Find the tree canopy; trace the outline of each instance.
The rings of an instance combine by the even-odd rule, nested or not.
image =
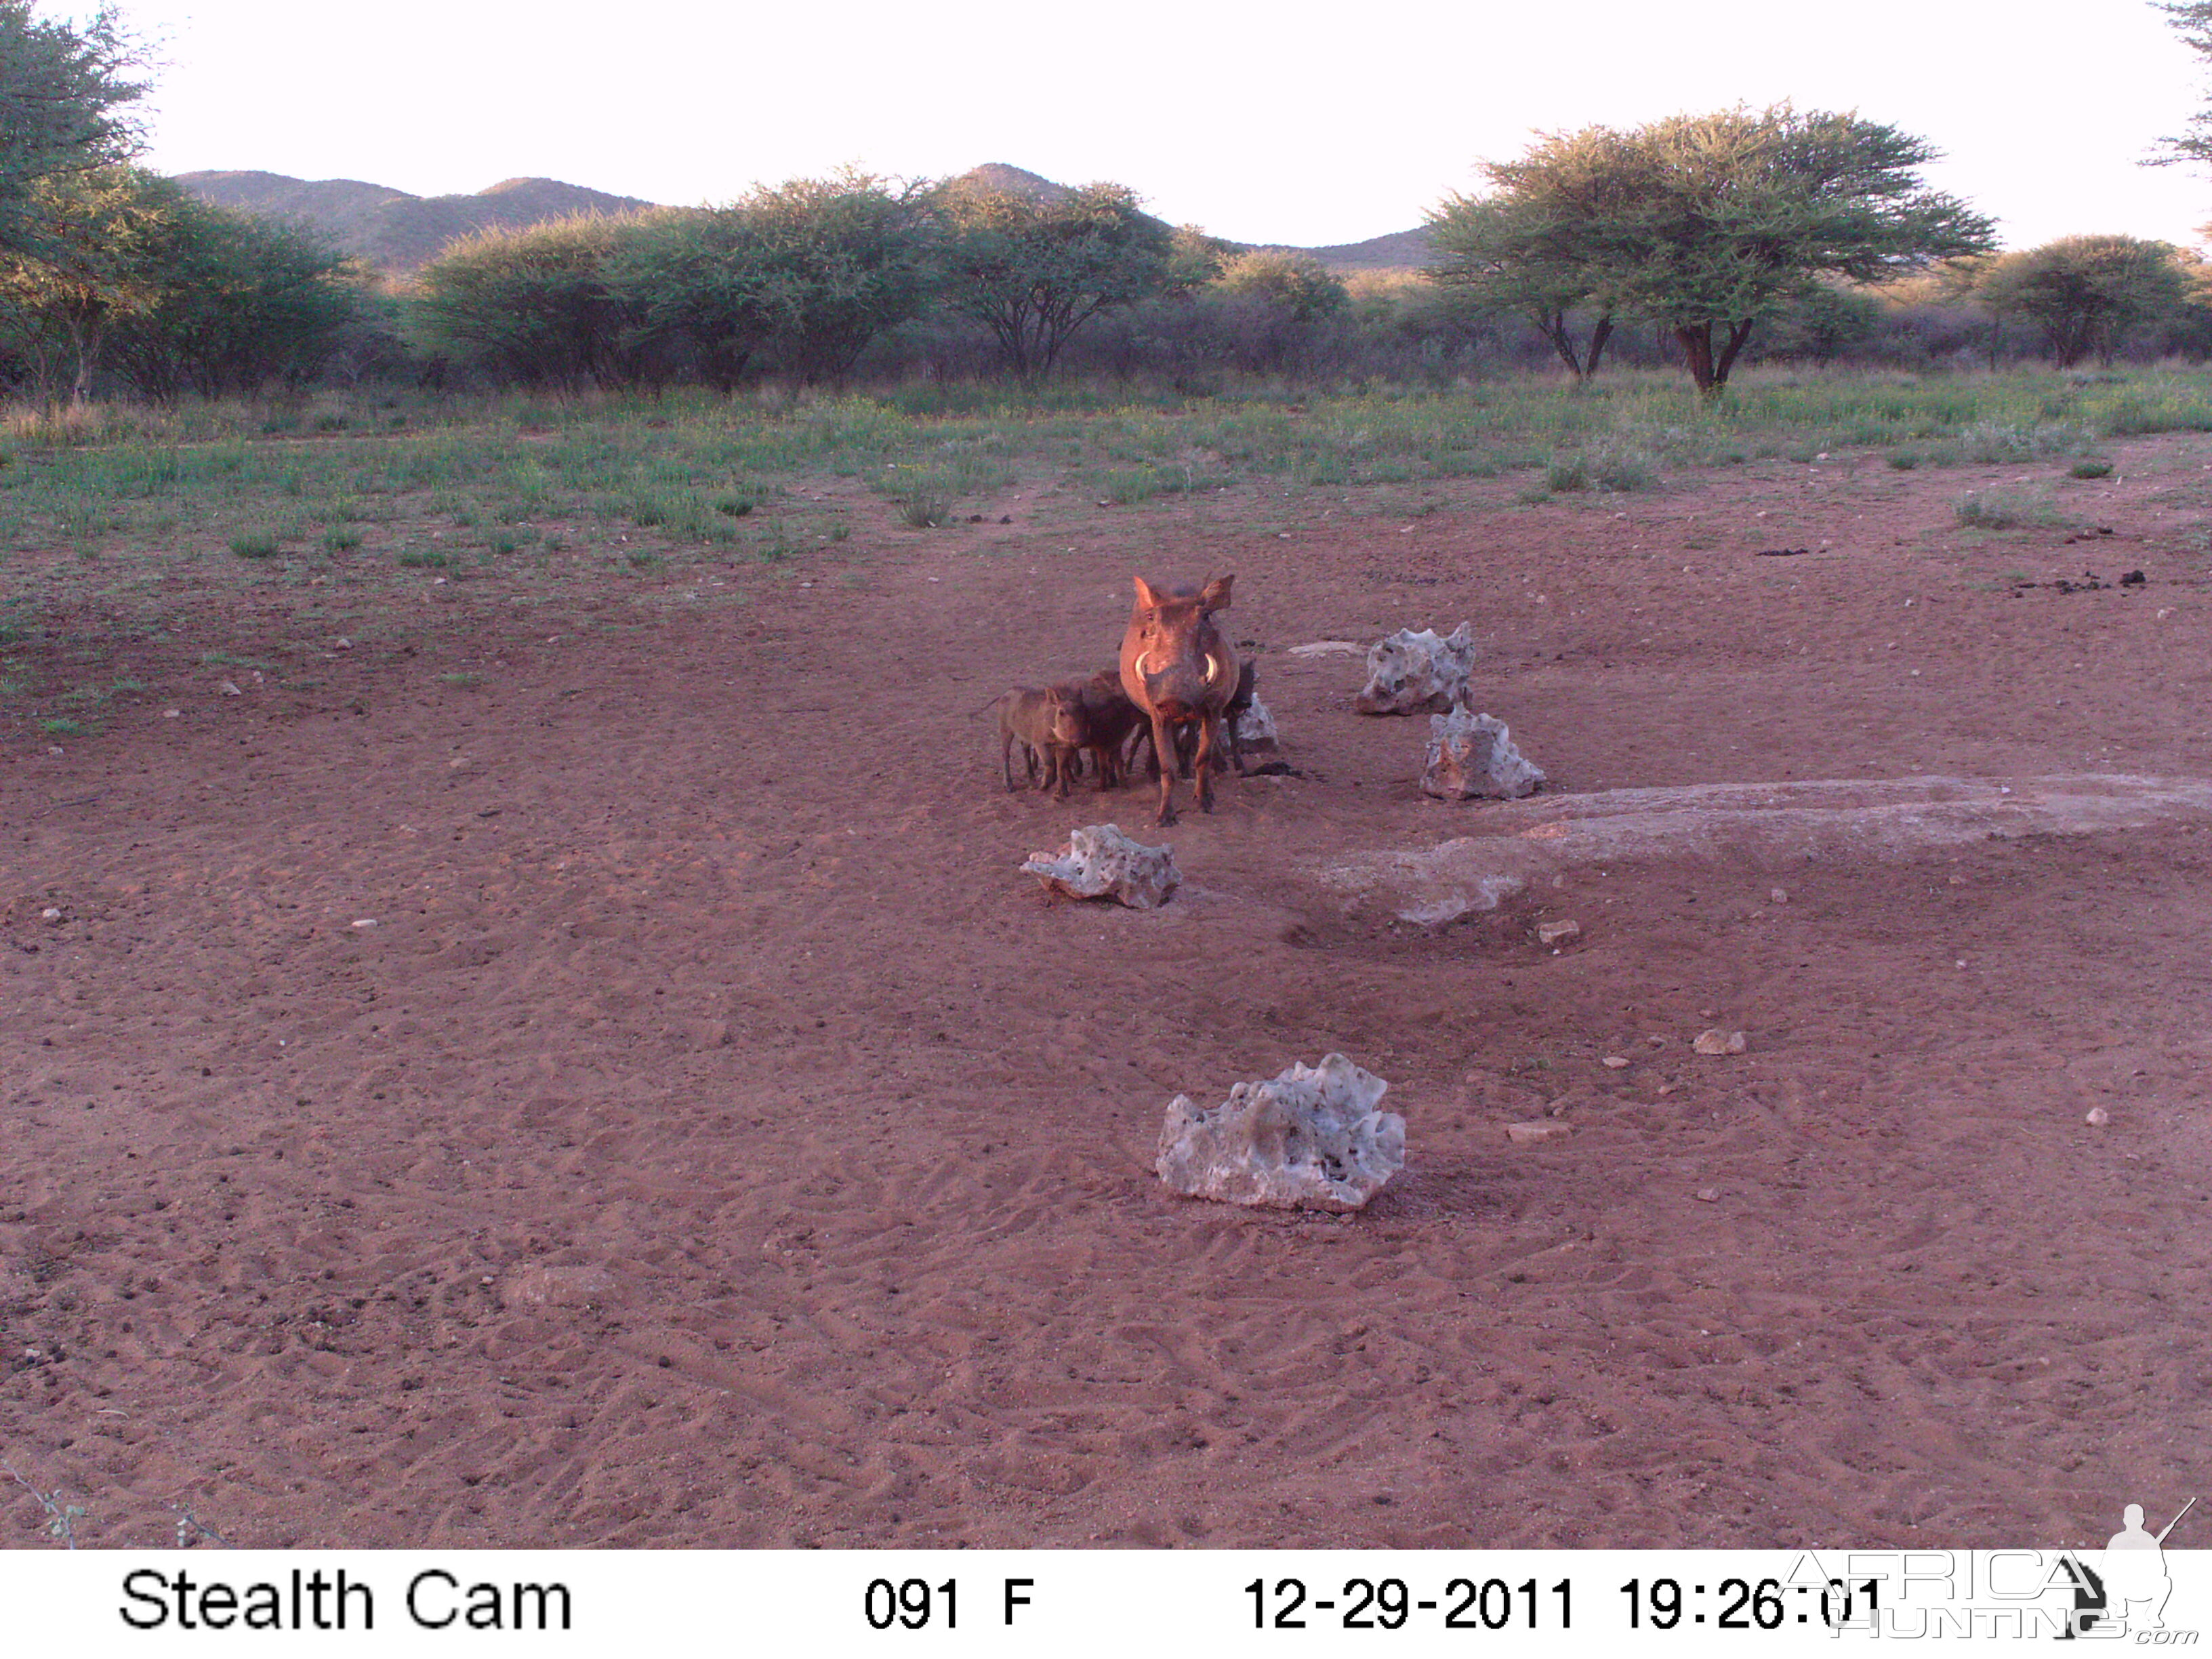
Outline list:
[[[2116,234],[2073,236],[1981,263],[1972,273],[1970,293],[1996,313],[2021,315],[2039,327],[2057,367],[2069,368],[2093,352],[2108,362],[2131,331],[2179,310],[2189,296],[2190,282],[2172,245]]]
[[[1577,374],[1588,374],[1613,318],[1634,316],[1673,331],[1700,392],[1717,395],[1759,321],[1812,295],[1823,279],[1874,283],[1993,245],[1991,223],[1949,195],[1925,188],[1917,171],[1936,156],[1924,142],[1853,114],[1796,111],[1786,106],[1674,117],[1625,132],[1603,126],[1546,137],[1522,160],[1485,165],[1488,194],[1450,198],[1431,216],[1440,279],[1530,313]],[[1597,316],[1589,357],[1578,364],[1565,331],[1567,314],[1580,308]]]
[[[2161,149],[2148,158],[2148,164],[2156,166],[2177,163],[2212,164],[2212,105],[2191,116],[2183,133],[2160,140]],[[2212,62],[2212,0],[2171,0],[2158,5],[2186,46],[2201,58]]]
[[[114,10],[104,8],[82,27],[35,18],[32,0],[0,0],[0,252],[34,252],[40,226],[46,218],[34,201],[42,184],[119,162],[137,152],[137,135],[123,108],[144,94],[147,84],[132,77],[140,64]]]
[[[954,308],[991,328],[1013,373],[1027,381],[1048,373],[1066,340],[1103,311],[1158,293],[1170,280],[1176,241],[1169,226],[1142,212],[1133,192],[1116,184],[1091,184],[1051,198],[957,182],[945,188],[939,204],[950,230],[946,253],[947,300]]]

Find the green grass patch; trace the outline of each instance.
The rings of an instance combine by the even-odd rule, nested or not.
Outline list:
[[[2020,491],[1993,489],[1971,493],[1956,503],[1954,514],[1961,526],[1988,530],[2063,527],[2067,522],[2047,499]]]

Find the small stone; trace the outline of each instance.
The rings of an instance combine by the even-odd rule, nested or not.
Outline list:
[[[1627,1057],[1620,1055],[1607,1055],[1603,1058],[1601,1063],[1606,1068],[1615,1071],[1626,1069],[1631,1062]]]
[[[1286,654],[1302,658],[1312,658],[1336,654],[1359,654],[1364,648],[1353,641],[1328,640],[1288,647]]]
[[[181,709],[174,708],[171,708],[163,711],[161,718],[173,720],[181,717]]]
[[[599,1266],[529,1264],[515,1269],[495,1293],[502,1309],[511,1310],[557,1306],[604,1305],[617,1300],[617,1283],[607,1270]]]
[[[1656,1091],[1656,1095],[1662,1098],[1668,1097],[1676,1091],[1677,1085],[1671,1084],[1662,1084],[1658,1086]]]
[[[1729,1032],[1717,1028],[1709,1028],[1693,1039],[1692,1050],[1700,1055],[1713,1056],[1741,1054],[1747,1051],[1747,1035],[1741,1031]]]
[[[230,696],[242,696],[241,689],[230,680],[225,679],[219,683],[218,690],[221,695]]]
[[[1129,908],[1152,908],[1164,903],[1181,883],[1171,848],[1152,848],[1136,842],[1110,823],[1071,830],[1067,846],[1057,855],[1043,852],[1035,853],[1018,868],[1043,880],[1048,888],[1079,899],[1109,898]]]
[[[2093,1127],[2104,1127],[2110,1123],[2110,1115],[2106,1109],[2100,1106],[2092,1108],[2086,1115],[2085,1122]]]
[[[1698,1189],[1695,1195],[1698,1201],[1707,1203],[1717,1202],[1721,1195],[1717,1188],[1708,1187]]]
[[[334,641],[334,648],[340,650],[349,650],[354,648],[353,644],[349,638],[340,636]]]
[[[58,908],[49,906],[41,910],[41,919],[50,923],[59,922],[64,917],[64,913]]]
[[[349,925],[356,929],[373,929],[380,925],[377,919],[356,919]]]
[[[1770,890],[1770,902],[1777,905],[1784,905],[1789,902],[1790,896],[1786,889],[1777,885]]]
[[[1646,1036],[1644,1040],[1646,1044],[1655,1049],[1666,1048],[1668,1040],[1663,1036],[1654,1034]]]
[[[1378,1108],[1389,1085],[1340,1054],[1329,1054],[1315,1067],[1295,1062],[1271,1080],[1237,1082],[1220,1107],[1203,1109],[1180,1094],[1167,1106],[1154,1167],[1160,1180],[1176,1194],[1254,1206],[1348,1212],[1360,1209],[1405,1164],[1405,1121]]]
[[[1572,1134],[1572,1125],[1554,1121],[1508,1123],[1504,1127],[1509,1139],[1516,1144],[1535,1144]]]
[[[1579,938],[1582,931],[1577,921],[1563,919],[1559,921],[1539,924],[1537,930],[1538,943],[1545,947],[1556,949]]]

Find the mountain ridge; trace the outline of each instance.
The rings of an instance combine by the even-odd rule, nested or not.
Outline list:
[[[329,234],[341,251],[394,275],[408,275],[434,259],[451,241],[485,229],[517,229],[579,215],[617,215],[647,210],[659,204],[542,177],[507,179],[475,193],[423,197],[368,181],[344,179],[308,180],[259,170],[199,170],[174,175],[177,182],[211,204],[306,223]],[[1308,254],[1339,275],[1366,270],[1419,269],[1428,258],[1427,231],[1419,227],[1352,243],[1306,247],[1275,243],[1234,244]],[[1068,195],[1070,187],[1011,164],[994,161],[974,167],[954,180],[1049,202]]]

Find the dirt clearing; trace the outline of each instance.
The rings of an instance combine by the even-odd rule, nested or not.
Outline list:
[[[100,1545],[171,1542],[181,1508],[237,1546],[1975,1546],[2101,1541],[2125,1499],[2162,1510],[2212,1483],[2212,738],[2202,499],[2212,448],[2197,436],[2115,444],[2116,479],[2055,486],[2058,518],[2011,532],[1960,527],[1959,495],[2021,469],[1888,470],[1878,454],[1686,474],[1659,493],[1516,505],[1510,483],[1468,483],[1415,517],[1358,492],[1239,489],[1140,509],[1010,499],[978,526],[911,531],[884,505],[843,544],[767,568],[578,578],[555,590],[404,573],[379,635],[340,639],[325,590],[168,579],[159,630],[91,590],[54,600],[12,673],[125,685],[82,734],[12,722],[0,763],[0,1450]],[[988,699],[1112,663],[1135,573],[1176,581],[1222,572],[1298,776],[1227,780],[1218,811],[1153,832],[1148,792],[1005,794]],[[1338,1049],[1388,1080],[1409,1129],[1407,1170],[1354,1219],[1259,1215],[1167,1196],[1148,1170],[1164,1107]],[[1476,696],[1553,781],[1528,803],[1451,806],[1417,793],[1425,721],[1355,716],[1359,662],[1287,647],[1469,620],[1481,641]],[[1048,902],[1017,864],[1102,821],[1175,848],[1186,887],[1149,915]],[[38,1504],[8,1484],[0,1538],[44,1542]],[[1693,1054],[1706,1027],[1747,1032],[1742,1055]]]

